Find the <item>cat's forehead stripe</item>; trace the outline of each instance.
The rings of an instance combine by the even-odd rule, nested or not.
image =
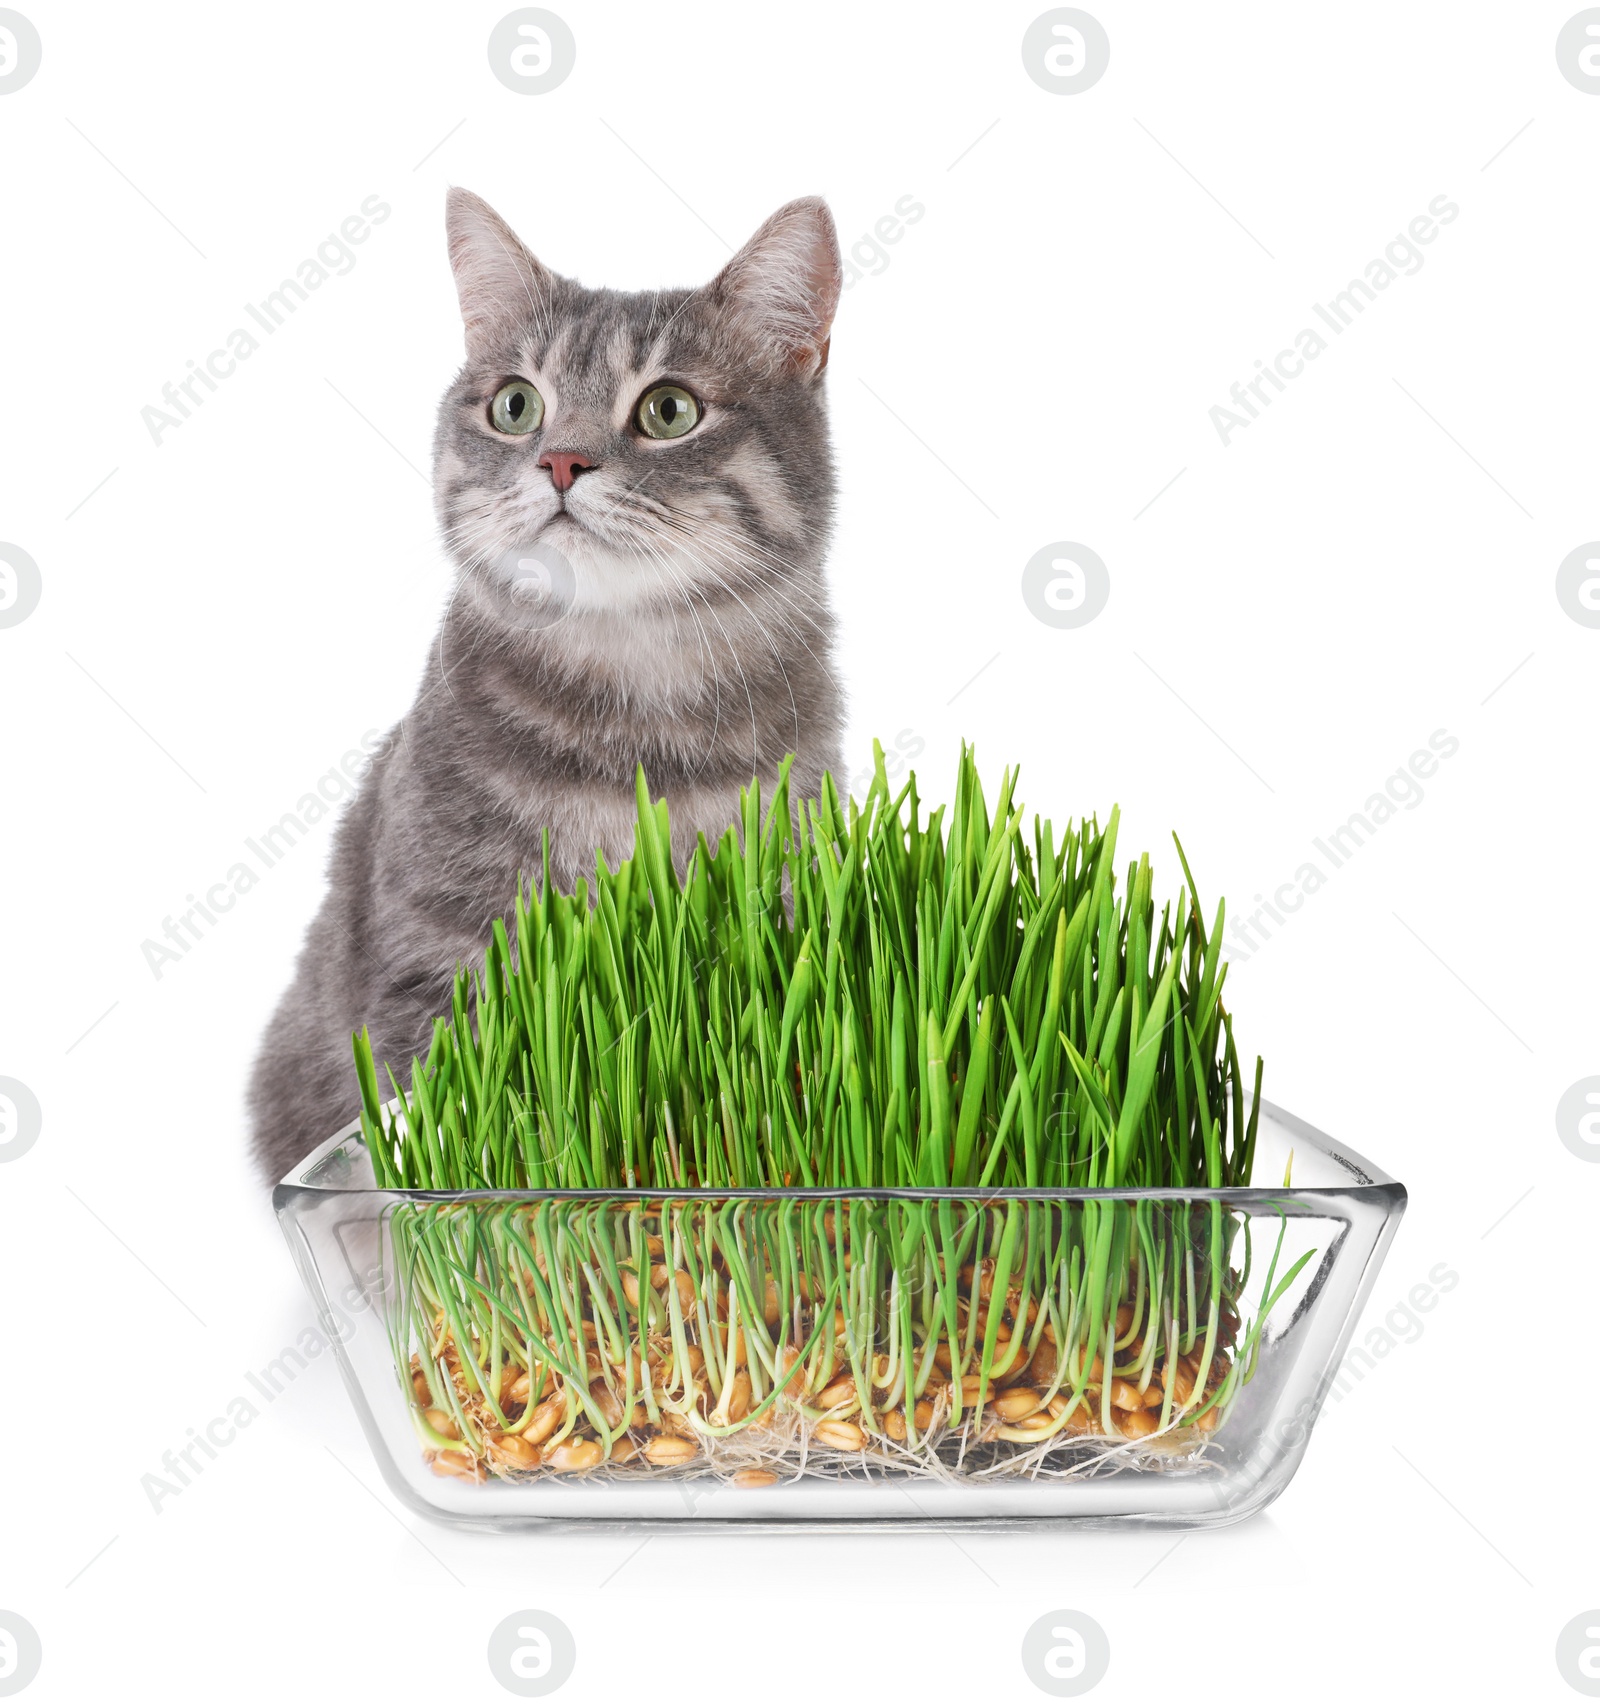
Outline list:
[[[596,400],[607,384],[674,365],[674,352],[690,341],[687,310],[697,294],[692,290],[628,293],[586,290],[572,285],[562,296],[550,318],[531,318],[524,330],[523,353],[527,362],[550,371],[563,370]]]
[[[614,300],[602,299],[592,304],[579,318],[574,328],[567,360],[573,368],[592,380],[597,388],[610,377],[608,359],[616,323],[616,306]]]

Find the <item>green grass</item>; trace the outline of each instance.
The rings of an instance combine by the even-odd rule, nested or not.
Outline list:
[[[876,779],[861,804],[840,802],[832,787],[792,812],[786,770],[765,807],[755,787],[742,796],[742,824],[713,849],[702,838],[681,881],[672,866],[666,804],[650,802],[641,772],[635,855],[566,896],[532,884],[494,934],[483,966],[458,975],[451,1016],[438,1020],[427,1059],[385,1072],[400,1115],[389,1112],[365,1032],[354,1039],[366,1135],[380,1184],[394,1188],[691,1189],[738,1187],[1231,1187],[1249,1181],[1262,1069],[1246,1085],[1222,997],[1221,904],[1209,932],[1180,846],[1187,887],[1156,916],[1151,865],[1143,855],[1116,884],[1117,822],[1025,826],[1008,771],[990,809],[971,754],[963,750],[952,807],[923,815],[914,776],[892,794],[879,750]]]
[[[1186,1192],[1249,1184],[1262,1073],[1243,1076],[1223,995],[1222,905],[1208,928],[1180,845],[1184,887],[1158,915],[1146,856],[1116,882],[1116,810],[1105,825],[1025,823],[1008,771],[991,806],[964,749],[951,806],[924,816],[914,777],[892,792],[881,753],[865,800],[790,803],[786,769],[770,800],[745,792],[740,826],[674,872],[667,812],[640,781],[635,855],[566,896],[531,884],[437,1023],[426,1060],[377,1069],[365,1031],[355,1038],[365,1135],[381,1187],[447,1195],[397,1204],[390,1219],[394,1355],[421,1443],[442,1474],[560,1474],[574,1452],[626,1475],[687,1437],[701,1469],[764,1474],[858,1463],[927,1473],[1077,1475],[1159,1432],[1179,1454],[1200,1448],[1252,1373],[1267,1315],[1312,1253],[1283,1268],[1281,1216],[1253,1319],[1245,1319],[1253,1215]],[[1139,1201],[1049,1196],[1100,1186],[1162,1192]],[[1161,1397],[1145,1415],[1118,1405],[1131,1389]],[[875,1201],[859,1193],[884,1186],[937,1194]],[[479,1188],[511,1193],[503,1202],[448,1199]],[[1040,1407],[1014,1427],[1003,1407]]]

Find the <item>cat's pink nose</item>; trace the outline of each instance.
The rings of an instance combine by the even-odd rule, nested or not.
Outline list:
[[[554,485],[558,492],[565,492],[571,488],[579,472],[589,470],[595,467],[594,463],[579,453],[568,451],[545,451],[538,460],[538,465],[549,470]]]

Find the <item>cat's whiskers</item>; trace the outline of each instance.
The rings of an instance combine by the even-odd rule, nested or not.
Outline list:
[[[746,696],[750,719],[752,743],[752,774],[759,772],[759,737],[755,703],[739,652],[712,604],[701,595],[706,610],[718,627],[727,645],[729,654],[740,677]],[[694,591],[690,583],[685,583],[685,591]]]
[[[722,569],[733,575],[748,565],[749,554],[759,551],[758,542],[737,536],[725,538],[715,531],[722,525],[715,519],[696,517],[655,499],[644,509],[650,520],[669,533],[672,548],[691,558],[702,569],[711,570],[703,552],[712,551]],[[762,590],[798,616],[813,615],[821,606],[819,600],[809,607],[799,604],[790,592],[775,580],[762,584]],[[801,644],[805,644],[804,631],[795,623],[785,623],[777,613],[769,613],[781,631]],[[736,597],[733,585],[717,576],[717,585],[730,596]],[[816,625],[812,623],[809,627],[814,634]]]
[[[790,590],[805,588],[814,580],[815,571],[786,559],[754,535],[734,529],[719,514],[699,515],[667,500],[660,500],[658,518],[680,532],[691,531],[696,540],[714,537],[746,567],[763,569],[774,575],[781,571],[790,576]]]
[[[761,593],[766,598],[775,600],[799,618],[812,617],[824,607],[820,598],[807,605],[798,602],[794,585],[780,580],[770,565],[751,562],[751,553],[760,553],[761,547],[752,540],[723,541],[701,529],[691,533],[687,526],[671,517],[661,517],[662,521],[679,537],[679,548],[695,559],[725,593],[738,600],[738,595],[730,584],[715,574],[714,567],[699,554],[708,549],[716,555],[723,568],[733,570],[755,567],[763,569],[770,578],[761,584]],[[774,616],[776,626],[802,648],[837,687],[838,683],[829,665],[812,650],[798,622],[784,622],[781,616]],[[814,636],[818,630],[813,620],[808,626]]]
[[[668,577],[683,595],[684,607],[694,622],[701,638],[703,655],[711,664],[714,707],[713,730],[692,774],[697,776],[702,773],[714,747],[721,720],[721,678],[716,662],[716,649],[694,609],[693,600],[698,597],[721,631],[730,657],[744,682],[748,706],[752,715],[753,755],[759,744],[755,742],[754,702],[736,649],[712,606],[684,577],[669,555],[645,535],[632,542],[634,549],[647,555],[658,570]]]
[[[791,578],[789,584],[794,587],[810,587],[815,579],[815,569],[784,557],[756,536],[733,533],[719,517],[701,518],[665,500],[664,507],[670,516],[685,523],[694,522],[704,528],[720,530],[719,536],[754,560],[750,566],[764,568],[774,574],[781,572]],[[819,598],[814,602],[820,606],[822,602]]]
[[[712,567],[688,548],[683,548],[695,565],[736,601],[751,619],[757,631],[773,656],[790,702],[795,741],[791,750],[798,751],[800,746],[800,719],[791,681],[781,655],[760,619],[716,573]],[[714,609],[705,594],[686,581],[684,585],[687,592],[701,599],[709,611]]]
[[[681,538],[677,548],[718,587],[730,597],[748,617],[767,644],[789,693],[789,704],[794,712],[794,726],[799,737],[799,713],[794,706],[794,694],[784,662],[767,631],[768,625],[741,598],[737,589],[717,571],[717,566],[704,555],[705,539],[690,536],[685,529],[681,529]],[[766,613],[773,616],[772,626],[777,626],[782,633],[804,647],[804,635],[791,623],[785,623],[784,618],[773,613]],[[721,568],[738,568],[738,563],[722,562]]]
[[[705,681],[704,662],[710,662],[713,692],[713,727],[700,758],[690,775],[696,778],[702,774],[715,746],[721,718],[721,686],[714,648],[694,607],[692,590],[666,556],[658,551],[648,540],[636,543],[635,550],[648,552],[657,560],[659,565],[674,581],[684,596],[684,607],[699,632],[702,654],[701,686]]]
[[[816,619],[819,614],[826,616],[828,608],[819,596],[802,603],[792,583],[785,580],[779,570],[751,559],[747,552],[740,551],[738,566],[743,569],[764,572],[768,579],[759,584],[762,598],[774,600],[791,612],[797,620],[779,627],[796,643],[842,695],[843,689],[827,657],[814,651],[807,638],[807,632],[815,639],[821,629]],[[707,549],[708,542],[697,538],[696,549]]]
[[[698,597],[722,635],[729,656],[739,674],[746,696],[751,722],[753,770],[759,770],[759,738],[755,703],[738,649],[713,605],[687,581],[671,563],[670,557],[644,535],[637,540],[659,567],[665,570],[688,599]],[[720,727],[720,677],[718,677],[717,721]]]
[[[790,701],[795,737],[794,750],[798,752],[800,744],[800,720],[792,684],[780,653],[761,618],[745,602],[738,593],[694,547],[686,542],[679,547],[711,581],[734,600],[751,620],[753,626],[771,653],[783,682]],[[803,639],[796,633],[790,636],[804,645]],[[707,608],[711,609],[710,601],[706,599]]]

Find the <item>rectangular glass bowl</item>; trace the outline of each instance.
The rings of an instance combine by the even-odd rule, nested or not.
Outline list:
[[[426,1192],[378,1190],[358,1126],[333,1136],[275,1188],[275,1209],[385,1479],[405,1505],[440,1521],[487,1530],[609,1524],[1220,1526],[1261,1510],[1289,1483],[1406,1203],[1404,1187],[1292,1116],[1262,1104],[1254,1177],[1293,1183],[1221,1191],[1049,1190]]]

